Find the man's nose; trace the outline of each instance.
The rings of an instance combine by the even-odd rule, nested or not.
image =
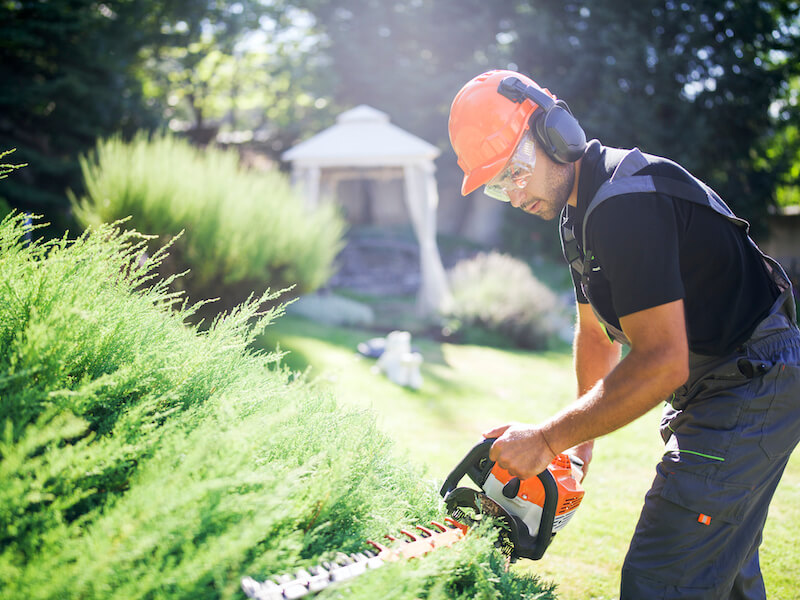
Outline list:
[[[525,189],[514,189],[507,192],[510,199],[510,202],[513,207],[518,208],[521,206],[525,198]]]

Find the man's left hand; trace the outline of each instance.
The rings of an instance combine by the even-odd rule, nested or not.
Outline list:
[[[534,477],[546,469],[555,456],[544,436],[543,432],[538,426],[521,424],[508,424],[483,433],[484,438],[497,438],[490,450],[489,458],[514,476],[524,479]]]
[[[582,475],[578,483],[582,483],[586,476],[592,459],[594,441],[588,441],[564,451],[565,454],[576,457],[584,464],[581,468]]]

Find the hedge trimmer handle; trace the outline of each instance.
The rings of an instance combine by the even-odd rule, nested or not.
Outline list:
[[[519,557],[537,560],[542,557],[555,533],[567,523],[582,500],[584,492],[578,481],[581,475],[575,460],[563,453],[556,456],[546,468],[535,477],[522,480],[501,467],[489,458],[490,449],[497,438],[486,438],[474,446],[447,477],[440,491],[449,512],[458,520],[475,523],[485,514],[501,520],[503,532],[498,543],[512,561]],[[457,487],[466,474],[480,489]]]
[[[492,445],[497,438],[487,438],[474,446],[454,469],[453,469],[444,482],[440,492],[441,496],[446,500],[448,494],[454,490],[465,475],[469,476],[472,481],[477,485],[482,486],[495,463],[489,459],[489,453]]]

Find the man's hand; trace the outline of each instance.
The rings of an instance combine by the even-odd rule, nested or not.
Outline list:
[[[524,479],[534,477],[546,469],[556,454],[551,450],[542,430],[534,425],[514,424],[508,424],[483,433],[484,438],[497,438],[490,450],[489,458],[514,476]]]
[[[585,479],[593,454],[593,449],[594,441],[588,441],[581,444],[579,444],[565,451],[565,454],[579,458],[583,462],[583,466],[581,468],[582,476],[579,482],[580,483]]]

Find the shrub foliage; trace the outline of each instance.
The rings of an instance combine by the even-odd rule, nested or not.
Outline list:
[[[5,275],[0,290],[0,587],[4,598],[238,598],[241,575],[264,577],[331,557],[335,549],[360,550],[366,537],[377,539],[400,526],[441,514],[434,488],[394,456],[369,413],[343,410],[330,396],[281,366],[280,354],[252,352],[249,344],[281,311],[280,307],[259,313],[258,305],[275,297],[267,294],[221,316],[204,332],[185,324],[192,311],[169,288],[169,282],[152,279],[164,251],[145,257],[146,237],[105,224],[73,241],[25,242],[30,225],[14,213],[0,223],[0,270]],[[409,598],[442,597],[442,585],[464,597],[509,598],[539,593],[535,581],[505,573],[488,540],[477,536],[462,549],[392,569],[395,577],[409,578],[406,592],[398,592],[392,578],[360,582],[361,596]]]
[[[184,231],[170,253],[170,268],[177,273],[189,267],[190,273],[183,280],[196,300],[219,295],[242,299],[251,291],[295,285],[298,293],[313,291],[326,283],[332,273],[333,261],[341,246],[344,224],[332,205],[326,204],[309,213],[291,188],[285,176],[277,171],[259,173],[240,169],[237,153],[213,148],[199,149],[182,140],[169,135],[149,137],[141,133],[129,144],[118,137],[99,141],[95,151],[81,160],[87,195],[79,200],[72,195],[73,208],[80,224],[96,226],[130,217],[132,226],[141,231],[159,236],[160,244]]]
[[[467,341],[500,344],[509,342],[520,347],[535,349],[544,349],[557,331],[561,311],[556,295],[535,277],[526,263],[513,257],[493,251],[489,253],[480,253],[472,258],[460,261],[449,273],[453,299],[451,303],[443,309],[450,331]]]

